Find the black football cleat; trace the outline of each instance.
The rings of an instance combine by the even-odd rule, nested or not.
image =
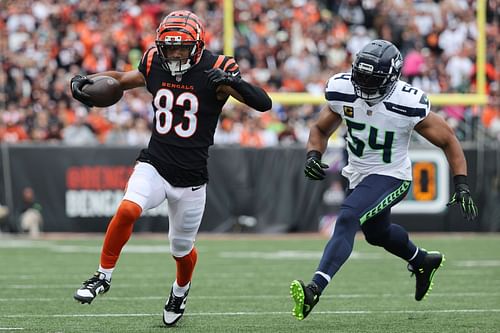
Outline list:
[[[319,299],[318,287],[312,282],[305,286],[303,281],[299,280],[294,280],[291,284],[290,289],[290,293],[295,305],[292,310],[292,314],[299,320],[305,319],[312,310],[314,306],[318,303]]]
[[[166,326],[171,326],[175,324],[183,315],[186,306],[187,298],[189,292],[189,288],[183,296],[179,297],[174,295],[172,287],[168,300],[165,305],[163,313],[163,321]]]
[[[408,264],[408,269],[416,278],[416,282],[415,299],[419,301],[426,297],[432,288],[433,284],[433,280],[435,273],[439,267],[443,266],[445,259],[444,255],[436,251],[432,251],[427,253],[422,263],[421,267],[416,269],[410,264]]]
[[[105,274],[101,272],[96,271],[92,277],[88,280],[84,281],[82,287],[77,290],[74,295],[74,299],[84,304],[90,304],[98,294],[103,294],[107,292],[110,288],[111,280],[105,280]]]

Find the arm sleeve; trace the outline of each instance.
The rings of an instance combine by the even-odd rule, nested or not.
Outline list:
[[[266,92],[261,88],[251,84],[242,79],[239,67],[234,58],[225,56],[220,56],[214,66],[222,69],[233,76],[241,79],[230,86],[239,93],[243,98],[245,103],[256,110],[262,112],[266,111],[272,108],[272,101]]]
[[[243,98],[245,103],[246,104],[251,107],[258,111],[264,112],[272,108],[272,102],[270,98],[266,92],[261,88],[251,84],[242,79],[232,86]]]

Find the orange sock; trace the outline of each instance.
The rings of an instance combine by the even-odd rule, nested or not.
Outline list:
[[[104,240],[101,256],[101,267],[108,269],[114,268],[119,257],[123,247],[129,239],[132,233],[135,221],[140,217],[142,210],[140,206],[131,201],[123,200],[118,208],[116,213],[108,226]]]
[[[188,284],[191,280],[192,276],[197,260],[197,252],[194,246],[190,253],[185,256],[181,257],[175,257],[177,270],[176,277],[177,284],[182,287]]]

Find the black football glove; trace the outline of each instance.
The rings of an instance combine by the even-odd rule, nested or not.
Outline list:
[[[459,204],[463,217],[468,221],[472,221],[476,218],[478,214],[478,210],[471,196],[469,187],[467,183],[466,176],[458,175],[454,176],[455,190],[450,201],[446,206],[451,206],[455,204]]]
[[[208,77],[209,86],[214,89],[221,85],[227,85],[232,87],[236,85],[241,81],[241,76],[240,78],[239,72],[235,72],[234,74],[224,71],[219,68],[214,68],[205,71]]]
[[[326,164],[321,162],[321,158],[322,154],[318,151],[312,150],[307,153],[307,159],[305,165],[304,172],[306,177],[312,180],[323,180],[326,176],[324,169],[327,169],[329,166]]]
[[[75,75],[71,80],[71,90],[73,98],[88,106],[88,107],[92,107],[93,106],[91,102],[90,101],[90,96],[86,93],[82,91],[82,88],[87,84],[93,84],[93,81],[87,77],[82,75]]]

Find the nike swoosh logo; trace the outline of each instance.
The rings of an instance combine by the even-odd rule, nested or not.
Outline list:
[[[187,300],[187,298],[186,296],[180,306],[180,309],[185,309]]]
[[[306,304],[304,304],[304,308],[305,312],[309,312],[310,308],[310,305]]]
[[[191,190],[194,191],[198,190],[202,188],[202,184],[201,186],[193,187],[192,186]]]

